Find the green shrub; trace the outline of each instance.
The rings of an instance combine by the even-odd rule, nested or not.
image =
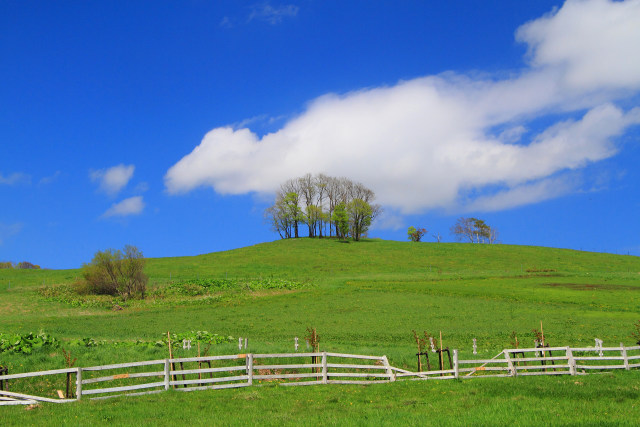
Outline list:
[[[83,276],[88,285],[88,291],[93,294],[104,295],[118,295],[125,300],[132,298],[140,298],[144,299],[148,278],[143,271],[145,262],[143,254],[134,246],[126,245],[123,251],[111,249],[96,252],[91,263],[83,265]]]

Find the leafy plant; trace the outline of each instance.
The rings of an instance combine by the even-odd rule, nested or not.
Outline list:
[[[53,337],[42,331],[36,334],[32,332],[25,334],[4,334],[0,333],[0,353],[7,352],[12,353],[31,354],[34,349],[45,347],[57,348],[59,345],[59,341]]]

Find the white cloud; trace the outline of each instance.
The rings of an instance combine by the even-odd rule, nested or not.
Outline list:
[[[47,185],[52,183],[56,181],[62,174],[62,172],[58,170],[52,175],[45,177],[41,178],[39,182],[37,183],[40,185]]]
[[[19,233],[23,229],[23,225],[19,223],[11,224],[6,224],[0,223],[0,245],[2,245],[6,239],[10,237]]]
[[[276,25],[282,22],[284,18],[296,16],[299,10],[298,6],[292,5],[271,6],[269,3],[265,2],[265,3],[253,5],[251,8],[251,12],[247,21],[249,22],[253,20],[262,20],[272,25]]]
[[[8,185],[29,184],[31,181],[31,177],[25,173],[16,172],[6,176],[0,173],[0,185]]]
[[[370,186],[377,194],[379,203],[403,213],[416,213],[438,208],[453,210],[501,210],[558,196],[577,189],[563,174],[612,156],[617,152],[615,138],[640,122],[640,109],[623,110],[614,103],[623,97],[630,99],[640,87],[637,47],[640,43],[640,0],[629,0],[623,3],[600,0],[570,1],[553,13],[526,24],[517,31],[518,39],[528,43],[532,66],[509,78],[473,77],[452,73],[400,82],[393,86],[368,89],[341,95],[329,94],[314,100],[300,116],[288,122],[278,131],[261,137],[245,128],[222,127],[211,130],[196,148],[170,168],[165,176],[166,189],[172,194],[184,193],[200,186],[210,186],[221,194],[270,193],[284,180],[310,172],[349,177]],[[542,132],[527,131],[529,122],[540,117],[562,117]],[[594,22],[597,38],[586,37],[583,22]],[[608,66],[606,73],[597,58],[605,49]]]
[[[125,199],[120,202],[114,204],[101,216],[105,218],[111,217],[122,216],[139,215],[143,210],[145,206],[142,195],[129,198]]]
[[[90,177],[93,182],[98,182],[100,190],[112,196],[116,195],[121,189],[125,187],[133,176],[135,168],[135,165],[127,165],[121,164],[110,168],[90,171]]]
[[[557,12],[523,25],[517,32],[517,39],[528,43],[533,66],[542,67],[550,66],[563,68],[564,80],[569,87],[581,90],[599,90],[603,88],[627,89],[640,87],[640,57],[638,51],[640,44],[640,0],[619,1],[603,0],[570,0]]]

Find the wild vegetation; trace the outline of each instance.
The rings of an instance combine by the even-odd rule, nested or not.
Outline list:
[[[302,339],[315,329],[320,350],[386,355],[394,366],[416,370],[416,342],[412,330],[442,333],[445,347],[460,349],[462,358],[472,358],[472,340],[476,338],[479,357],[490,357],[509,345],[515,330],[521,346],[533,344],[536,330],[543,320],[545,339],[553,345],[592,346],[596,337],[607,345],[635,344],[640,303],[640,258],[548,248],[448,243],[414,243],[367,240],[343,244],[334,239],[288,239],[235,250],[192,257],[148,259],[144,270],[149,278],[146,300],[130,300],[116,312],[111,306],[74,305],[45,295],[42,289],[72,286],[81,270],[1,270],[0,280],[0,333],[22,336],[43,331],[60,345],[35,347],[29,355],[11,350],[0,354],[0,364],[15,372],[62,368],[66,362],[62,350],[70,351],[78,366],[167,358],[167,347],[154,345],[166,332],[207,331],[229,339],[210,345],[209,354],[233,354],[238,351],[237,337],[249,337],[249,352],[292,352],[295,336]],[[76,419],[138,424],[153,414],[164,422],[204,423],[211,420],[192,416],[215,408],[219,423],[380,423],[417,422],[426,419],[447,423],[538,423],[544,414],[553,413],[556,423],[577,424],[588,422],[634,423],[640,413],[637,371],[582,377],[485,379],[461,382],[406,382],[368,387],[346,386],[288,388],[272,387],[143,397],[57,406],[45,405],[31,412],[20,408],[1,408],[11,424],[69,423]],[[195,355],[195,349],[175,348],[177,356]],[[48,391],[61,386],[42,384]],[[208,297],[207,303],[193,303]]]
[[[75,288],[81,293],[86,293],[102,295],[117,295],[125,301],[131,298],[140,298],[144,300],[148,278],[144,271],[145,260],[143,254],[135,246],[125,245],[123,251],[111,249],[96,252],[91,262],[83,266],[82,273],[84,280]]]
[[[23,261],[16,264],[10,261],[6,261],[4,262],[0,262],[0,269],[9,269],[13,268],[20,269],[40,269],[40,266],[27,261]]]

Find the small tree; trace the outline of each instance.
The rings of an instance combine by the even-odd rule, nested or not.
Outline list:
[[[27,261],[23,261],[19,263],[18,262],[17,268],[20,269],[40,269],[40,266],[36,265],[33,264]]]
[[[97,294],[120,295],[124,300],[137,297],[144,298],[145,296],[148,278],[143,272],[145,261],[143,254],[134,246],[126,245],[123,251],[111,249],[96,252],[91,263],[83,265],[83,276],[89,286],[90,292]]]
[[[347,209],[349,216],[350,229],[351,235],[354,240],[359,241],[362,235],[365,235],[372,221],[374,213],[370,204],[361,199],[354,199],[347,205]]]
[[[458,240],[467,240],[471,243],[497,243],[498,233],[497,229],[490,227],[483,219],[461,217],[457,221],[455,225],[450,229],[451,233],[455,235]]]
[[[345,204],[344,203],[340,203],[335,206],[333,213],[332,220],[335,225],[337,237],[343,240],[345,239],[349,231],[349,219]]]
[[[420,242],[422,238],[427,232],[427,230],[423,228],[420,228],[416,229],[415,227],[411,226],[408,229],[408,239],[412,241],[413,242]]]

